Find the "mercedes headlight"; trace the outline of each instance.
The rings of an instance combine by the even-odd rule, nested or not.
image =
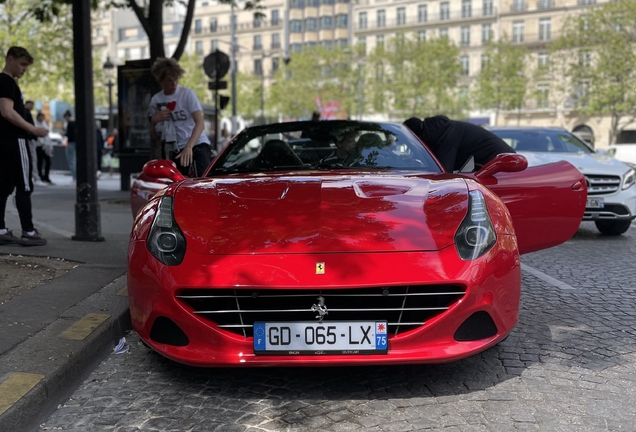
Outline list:
[[[628,188],[632,186],[636,181],[636,172],[634,169],[630,169],[623,177],[622,188],[623,190]]]
[[[478,258],[488,251],[496,243],[496,235],[486,207],[484,196],[480,191],[469,191],[469,206],[467,215],[459,227],[455,235],[455,242],[458,253],[462,260],[473,260]]]
[[[183,260],[186,249],[186,242],[184,237],[173,216],[173,197],[169,196],[163,196],[160,200],[154,220],[147,239],[147,246],[148,250],[153,256],[166,265],[173,266],[179,265]]]

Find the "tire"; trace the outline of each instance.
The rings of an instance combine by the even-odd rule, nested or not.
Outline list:
[[[611,236],[615,236],[620,235],[626,232],[629,228],[631,224],[631,220],[598,220],[594,222],[601,234]]]

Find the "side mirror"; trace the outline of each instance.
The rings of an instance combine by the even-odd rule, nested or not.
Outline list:
[[[178,171],[176,164],[172,161],[159,159],[160,160],[153,160],[146,163],[143,168],[143,173],[147,176],[151,178],[157,179],[164,178],[168,178],[175,182],[181,181],[186,178]]]
[[[508,153],[498,155],[493,159],[484,165],[480,170],[476,172],[475,176],[480,179],[491,177],[495,174],[501,172],[517,172],[525,170],[528,166],[528,162],[526,158],[520,154]]]

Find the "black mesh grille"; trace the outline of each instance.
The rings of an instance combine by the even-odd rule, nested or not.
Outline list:
[[[385,320],[389,323],[389,334],[398,334],[423,325],[426,321],[442,313],[465,295],[465,288],[449,285],[417,286],[380,287],[353,289],[224,289],[185,289],[177,292],[177,298],[191,308],[194,313],[212,321],[224,329],[248,337],[252,337],[252,324],[257,321],[310,321],[316,319],[317,312],[311,312],[311,306],[318,303],[318,297],[322,296],[329,313],[323,320],[331,321],[368,320],[368,321]]]

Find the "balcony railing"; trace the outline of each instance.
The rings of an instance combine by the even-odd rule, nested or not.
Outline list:
[[[278,19],[276,20],[264,20],[260,21],[260,25],[256,25],[252,22],[237,23],[235,27],[236,31],[241,31],[257,29],[262,29],[282,27],[282,20]],[[201,28],[201,32],[197,33],[196,31],[193,32],[196,36],[201,35],[208,35],[214,33],[228,33],[232,30],[230,24],[225,25],[210,25],[210,26]]]
[[[455,21],[471,19],[490,18],[495,18],[496,12],[496,7],[485,11],[480,8],[477,10],[473,10],[471,18],[462,18],[462,10],[451,11],[447,14],[443,14],[444,20],[439,13],[428,12],[426,21],[420,21],[417,15],[407,16],[404,22],[402,20],[398,21],[397,19],[388,19],[384,20],[384,26],[378,26],[377,20],[373,19],[370,19],[360,27],[360,22],[356,22],[354,27],[355,31],[374,30],[381,28],[390,28],[423,25],[431,23],[438,23],[442,22],[447,23],[451,21]],[[489,13],[482,13],[484,12],[491,12]]]

